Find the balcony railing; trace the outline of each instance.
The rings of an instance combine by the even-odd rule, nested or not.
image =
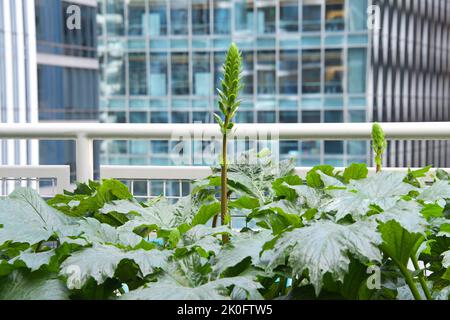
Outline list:
[[[21,124],[0,124],[0,139],[34,139],[57,140],[76,140],[76,158],[77,180],[83,182],[94,178],[94,165],[93,140],[133,140],[137,139],[158,140],[178,140],[182,139],[201,140],[220,140],[221,134],[217,125],[213,124],[126,124],[82,123],[25,123]],[[370,140],[372,123],[306,124],[298,124],[237,124],[229,139],[246,140]],[[169,166],[165,167],[143,166],[100,166],[100,178],[115,178],[131,181],[131,189],[133,181],[139,181],[147,185],[147,191],[142,197],[151,197],[151,181],[159,180],[163,182],[164,188],[168,180],[180,183],[179,195],[184,194],[183,183],[208,176],[211,172],[209,167],[187,166]],[[41,179],[50,179],[55,192],[59,192],[70,187],[68,166],[0,166],[0,179],[5,184],[11,184],[9,180],[15,180],[14,186],[35,184]],[[381,123],[388,140],[450,140],[450,122],[429,122],[413,123]],[[308,168],[297,168],[297,173],[301,176],[305,174]],[[390,170],[408,170],[405,168],[395,168]]]

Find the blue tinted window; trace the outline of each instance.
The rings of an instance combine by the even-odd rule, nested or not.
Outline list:
[[[168,113],[166,112],[152,112],[151,115],[151,123],[168,123]]]
[[[189,112],[172,112],[172,123],[189,123]]]
[[[152,36],[167,35],[167,28],[166,5],[166,1],[162,0],[152,0],[149,4],[149,16],[147,19],[147,23],[149,30],[149,34]]]
[[[325,111],[325,116],[324,114],[325,122],[328,123],[342,123],[343,121],[343,112],[341,111]]]
[[[174,53],[171,55],[172,73],[172,94],[177,95],[189,95],[189,65],[188,60],[189,58],[187,53]]]
[[[146,57],[145,53],[130,53],[129,56],[129,75],[128,73],[129,79],[129,91],[130,95],[147,95],[147,80],[146,61]]]
[[[298,116],[297,111],[280,111],[279,116],[280,119],[279,120],[280,123],[297,123],[298,121]]]
[[[339,155],[344,153],[344,145],[343,141],[326,141],[324,142],[324,146],[325,154]]]
[[[209,34],[209,0],[192,0],[192,33],[195,35],[200,35]]]
[[[279,24],[282,31],[289,32],[298,32],[299,25],[298,24],[299,21],[298,16],[298,2],[293,0],[288,1],[284,1],[280,3],[280,20]]]
[[[240,1],[235,4],[235,11],[234,9],[235,17],[235,28],[237,32],[241,31],[252,32],[254,28],[254,19],[253,2],[244,1]]]
[[[302,30],[305,32],[316,32],[321,30],[321,6],[319,5],[304,5],[303,8],[303,15]]]
[[[275,123],[276,121],[276,112],[274,111],[259,111],[258,114],[258,123]]]
[[[171,19],[171,33],[174,35],[184,35],[188,34],[188,11],[187,7],[188,1],[183,1],[171,0],[171,14],[170,12]]]
[[[231,26],[231,20],[230,9],[226,8],[217,8],[217,6],[214,10],[214,33],[217,34],[230,34]]]

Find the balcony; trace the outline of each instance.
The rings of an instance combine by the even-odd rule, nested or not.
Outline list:
[[[94,179],[94,165],[93,144],[95,140],[179,140],[183,139],[209,141],[219,140],[221,135],[218,126],[214,124],[118,124],[75,123],[0,124],[0,139],[25,139],[72,140],[76,141],[76,155],[77,181],[84,182]],[[149,198],[161,195],[176,198],[186,193],[182,186],[194,180],[205,178],[211,174],[211,167],[186,165],[168,166],[123,166],[101,165],[99,175],[99,179],[115,178],[127,183],[132,193],[144,198]],[[371,140],[371,123],[319,123],[314,124],[237,124],[230,138],[234,140],[308,140]],[[30,186],[38,189],[43,196],[50,196],[73,188],[70,182],[70,166],[37,166],[0,166],[0,173],[2,196],[7,195],[19,186]],[[419,123],[382,123],[381,125],[385,131],[387,140],[450,140],[450,124],[446,122],[421,122]],[[152,180],[162,184],[157,195],[151,191]],[[303,178],[310,168],[296,167],[296,173]],[[167,191],[169,184],[179,184],[179,191]],[[387,168],[386,170],[405,171],[409,168]],[[135,184],[141,185],[140,192],[134,192]],[[369,173],[374,172],[374,168],[370,168]]]

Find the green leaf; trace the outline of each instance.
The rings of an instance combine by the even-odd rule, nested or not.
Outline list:
[[[328,189],[324,192],[334,197],[320,207],[320,211],[329,212],[336,211],[336,219],[339,220],[349,214],[355,219],[359,219],[367,214],[371,206],[375,205],[384,210],[391,208],[400,200],[402,196],[417,188],[403,182],[405,175],[397,172],[381,172],[363,180],[351,180],[344,190],[340,189]]]
[[[446,199],[450,199],[450,186],[448,181],[444,181],[442,180],[434,183],[430,186],[424,188],[420,190],[420,193],[417,199],[420,200],[431,202],[441,201]]]
[[[115,228],[107,224],[101,223],[97,220],[92,218],[87,218],[83,220],[80,220],[79,224],[80,236],[88,241],[88,243],[109,244],[120,245],[134,247],[138,245],[138,244],[144,239],[131,231],[121,227]]]
[[[412,201],[405,201],[401,200],[391,207],[387,209],[383,212],[377,215],[372,216],[372,218],[380,222],[395,221],[399,223],[401,227],[412,233],[424,234],[428,226],[427,222],[421,214],[421,208],[416,202]]]
[[[411,255],[414,255],[413,249],[417,247],[417,241],[423,237],[420,233],[410,233],[405,229],[396,221],[391,220],[385,223],[379,224],[379,230],[382,236],[383,242],[380,248],[400,266],[406,268]]]
[[[260,204],[259,199],[248,196],[244,196],[234,201],[229,201],[229,206],[232,208],[243,209],[247,209],[251,210],[256,208],[260,206]]]
[[[219,213],[221,208],[221,204],[218,202],[213,202],[213,203],[205,205],[202,206],[198,212],[194,217],[192,221],[192,225],[205,224],[211,219]]]
[[[47,240],[55,234],[64,234],[68,230],[68,225],[74,222],[72,218],[65,216],[50,206],[43,200],[39,196],[34,190],[26,188],[18,188],[8,198],[0,200],[0,230],[0,246],[8,241],[23,243],[35,244]]]
[[[40,273],[27,274],[20,271],[15,271],[6,278],[1,279],[0,284],[0,300],[64,300],[69,299],[69,292],[62,282],[56,278],[46,274]]]
[[[259,259],[259,255],[262,250],[264,244],[272,239],[271,233],[266,230],[262,230],[259,232],[251,232],[239,234],[238,236],[233,237],[233,241],[221,250],[217,256],[217,260],[213,267],[213,271],[220,275],[228,269],[235,266],[247,258],[250,257],[254,265],[258,264]]]
[[[288,259],[288,264],[292,269],[294,275],[302,275],[304,271],[308,270],[310,282],[315,288],[316,294],[319,295],[323,282],[323,278],[326,273],[330,273],[334,280],[342,282],[346,273],[348,272],[350,261],[348,254],[352,254],[356,258],[362,262],[377,261],[381,261],[381,254],[377,247],[381,241],[381,237],[375,230],[374,223],[364,222],[358,222],[354,224],[345,226],[328,221],[319,221],[309,226],[297,229],[283,234],[272,249],[263,253],[262,259],[267,261],[269,267],[273,269],[280,265],[284,265],[287,257]]]
[[[441,255],[443,256],[442,264],[444,268],[450,268],[450,250],[445,252]]]
[[[91,277],[100,285],[108,279],[113,277],[117,267],[122,260],[133,260],[139,267],[143,276],[149,275],[159,268],[163,268],[167,262],[169,251],[161,251],[155,250],[146,251],[142,249],[131,251],[125,251],[113,246],[100,245],[94,244],[92,248],[87,248],[72,254],[61,266],[61,275],[67,277],[67,285],[69,289],[81,289]]]
[[[427,204],[422,208],[421,212],[425,219],[435,218],[439,218],[444,216],[443,215],[444,208],[437,204]]]
[[[43,266],[49,264],[51,259],[55,254],[55,250],[52,250],[41,252],[36,253],[30,250],[20,253],[20,255],[10,261],[10,263],[16,264],[20,261],[33,272],[39,270]]]
[[[360,180],[366,178],[368,174],[368,170],[366,164],[358,164],[354,163],[345,169],[343,176],[346,182],[348,182],[351,180]]]
[[[159,279],[158,282],[149,284],[145,287],[139,288],[124,295],[119,299],[130,300],[219,300],[230,299],[229,288],[239,289],[243,291],[248,299],[260,299],[262,298],[258,291],[262,286],[258,283],[246,277],[240,277],[224,278],[215,280],[199,286],[193,287],[184,286],[167,275],[166,277]]]

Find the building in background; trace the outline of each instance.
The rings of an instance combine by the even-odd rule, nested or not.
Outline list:
[[[98,121],[98,103],[99,99],[98,86],[98,74],[99,64],[97,54],[97,35],[96,30],[97,2],[93,0],[35,0],[35,9],[37,49],[37,62],[39,121],[44,122],[82,121],[83,122]],[[71,165],[71,176],[75,177],[75,143],[71,141],[40,141],[40,150],[39,163],[46,165]],[[80,10],[80,29],[69,29],[66,23],[71,11],[66,9],[75,4]]]
[[[97,5],[96,0],[1,0],[0,5],[0,122],[11,123],[78,121],[98,121],[98,68],[96,27]],[[41,164],[70,165],[73,178],[75,173],[75,147],[72,141],[48,141],[2,140],[0,151],[0,163],[12,165],[34,165]],[[81,10],[81,30],[71,30],[66,27],[67,9],[71,5],[77,5]]]
[[[228,45],[234,40],[243,51],[245,88],[242,97],[244,101],[237,116],[237,122],[288,123],[448,120],[449,87],[448,54],[449,3],[445,0],[399,0],[395,1],[345,0],[282,0],[278,1],[228,0],[99,0],[99,51],[101,68],[100,77],[100,106],[103,122],[164,123],[212,122],[212,112],[217,109],[215,86],[219,85],[220,69]],[[299,166],[310,166],[321,163],[342,166],[354,162],[371,162],[370,147],[367,142],[351,141],[280,141],[280,153],[285,157],[295,157]],[[171,164],[168,154],[170,145],[164,141],[113,141],[102,149],[102,162],[112,164]],[[448,166],[444,156],[447,142],[397,142],[390,145],[386,164],[400,166],[432,164],[438,166]],[[381,30],[367,30],[367,9],[370,4],[380,5],[381,13]]]
[[[107,122],[166,123],[212,122],[212,112],[217,110],[216,89],[220,84],[221,69],[228,46],[233,40],[243,52],[245,89],[242,94],[243,103],[237,116],[237,122],[265,123],[363,122],[370,119],[367,107],[366,88],[369,38],[366,26],[366,0],[302,1],[295,0],[275,1],[225,1],[193,0],[189,1],[141,0],[119,1],[105,0],[99,2],[99,52],[101,65],[100,104],[102,120]],[[285,157],[296,157],[298,166],[309,166],[324,163],[340,166],[353,162],[367,162],[369,158],[367,142],[322,141],[280,141],[280,153]],[[163,141],[114,141],[102,151],[102,162],[112,164],[171,164],[168,154],[169,144]]]
[[[34,5],[32,1],[24,0],[1,0],[0,5],[0,123],[25,123],[38,121],[36,51],[34,16]],[[39,161],[38,152],[38,143],[24,140],[1,140],[0,145],[0,165],[37,165]]]
[[[379,6],[381,14],[380,24],[381,29],[373,34],[371,45],[370,66],[370,83],[368,93],[368,105],[372,111],[371,118],[376,121],[393,122],[424,121],[450,121],[450,0],[434,0],[430,1],[416,0],[399,0],[395,1],[379,0],[374,0],[373,4]],[[450,167],[450,146],[448,141],[397,141],[390,144],[387,151],[389,156],[385,160],[387,166],[420,166],[431,164],[437,167]]]

